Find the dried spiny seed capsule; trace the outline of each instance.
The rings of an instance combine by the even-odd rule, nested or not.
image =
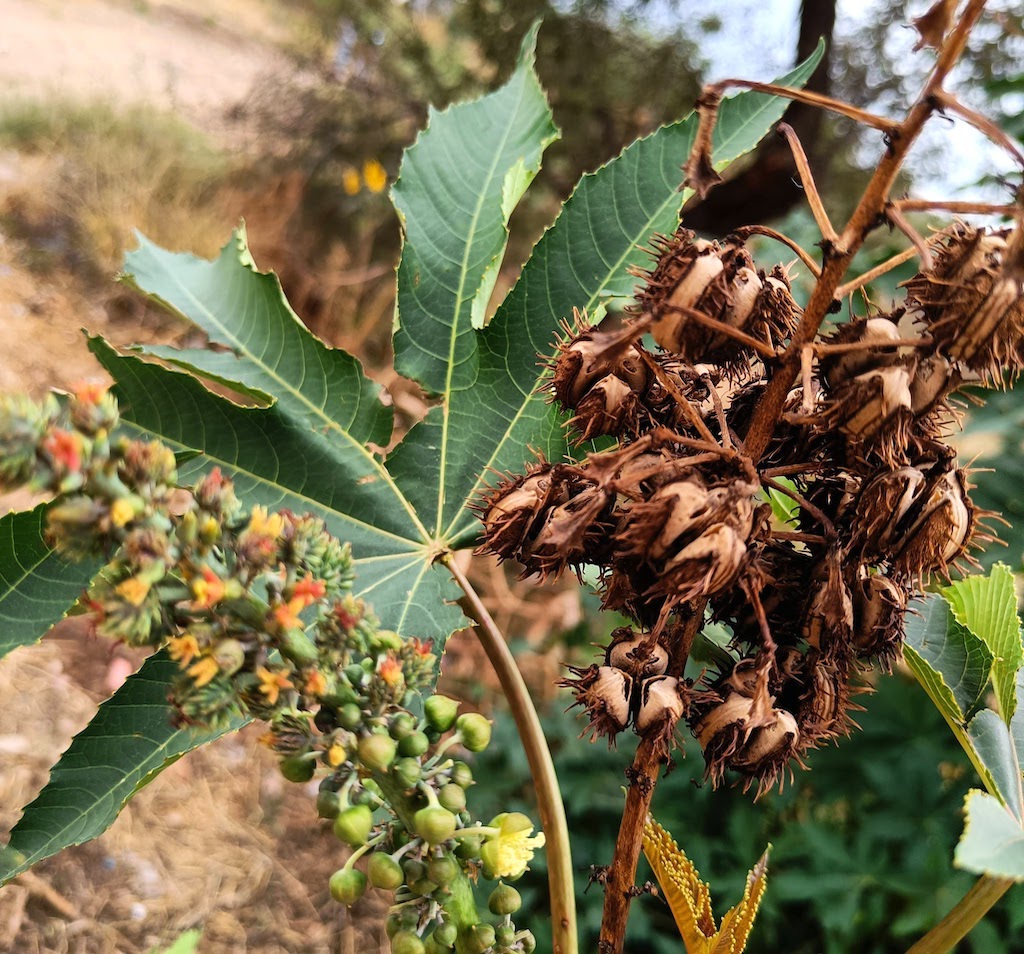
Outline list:
[[[594,385],[611,375],[620,379],[633,393],[642,393],[647,386],[648,370],[633,345],[638,333],[629,329],[614,331],[603,331],[592,328],[584,328],[567,341],[559,345],[559,352],[554,361],[552,386],[555,398],[566,409],[575,410]],[[577,314],[577,327],[584,323]]]
[[[1000,382],[1005,371],[1015,374],[1024,366],[1024,355],[1020,348],[1024,319],[1024,238],[1019,231],[988,232],[957,223],[940,233],[936,241],[935,265],[930,272],[920,273],[907,283],[908,304],[919,308],[938,349],[984,375]]]
[[[590,720],[584,732],[590,731],[592,738],[607,737],[610,748],[614,743],[615,737],[629,725],[633,680],[627,673],[609,666],[592,666],[586,669],[569,667],[575,678],[562,678],[558,684],[571,689],[577,698],[572,706],[583,706]]]
[[[605,664],[622,670],[637,679],[641,679],[664,674],[668,667],[669,659],[667,650],[657,642],[652,642],[649,634],[637,632],[627,626],[613,631],[612,640],[606,651]]]
[[[651,333],[662,348],[683,355],[687,360],[729,363],[741,358],[743,346],[734,339],[700,322],[692,313],[700,312],[717,321],[743,331],[767,343],[779,341],[791,333],[799,312],[790,292],[788,279],[783,269],[777,268],[768,276],[754,268],[750,254],[744,246],[731,242],[720,244],[696,239],[691,231],[681,228],[674,237],[657,243],[659,261],[638,298],[639,312],[653,318]]]
[[[823,579],[815,582],[805,612],[804,637],[810,646],[828,657],[845,651],[852,633],[854,621],[854,610],[850,590],[844,578],[843,568],[846,561],[846,553],[833,549],[827,559],[826,572]]]
[[[807,689],[801,697],[796,712],[797,721],[800,731],[799,743],[801,750],[810,749],[841,734],[848,734],[852,725],[847,714],[849,703],[849,688],[845,665],[834,662],[827,662],[815,655],[810,661],[805,678]]]
[[[795,717],[785,709],[772,709],[773,722],[754,730],[747,741],[726,761],[726,767],[738,771],[749,779],[743,788],[748,788],[752,782],[757,781],[759,795],[772,788],[782,775],[786,767],[797,751],[800,743],[800,731]]]
[[[518,557],[528,573],[537,573],[544,577],[558,576],[569,565],[594,560],[607,537],[608,527],[602,525],[602,518],[607,519],[614,499],[610,492],[595,486],[586,486],[569,500],[548,510],[534,536],[523,544]]]
[[[856,529],[862,550],[869,563],[881,559],[892,553],[897,543],[900,524],[911,515],[927,485],[927,478],[918,468],[909,466],[881,473],[865,485],[856,503]]]
[[[934,571],[945,572],[946,567],[966,551],[975,525],[975,513],[967,495],[965,479],[962,471],[946,472],[932,484],[917,518],[905,533],[902,549],[893,564],[897,572],[918,579]]]
[[[829,388],[835,388],[869,370],[895,363],[898,357],[898,350],[893,343],[901,338],[896,322],[888,317],[855,318],[842,326],[822,343],[824,354],[819,363],[822,377]]]
[[[945,357],[939,354],[933,354],[919,361],[914,369],[913,378],[911,382],[911,408],[915,416],[919,417],[935,409],[940,403],[960,382],[960,375]]]
[[[640,685],[640,696],[634,726],[636,733],[646,739],[656,739],[666,750],[670,747],[677,723],[683,717],[686,707],[682,694],[682,686],[677,678],[669,676],[661,675],[645,679]]]
[[[726,500],[727,492],[721,488],[711,492],[696,474],[688,478],[674,481],[658,489],[649,500],[638,502],[623,512],[617,536],[620,554],[643,556],[657,561],[674,549],[679,541],[691,539],[713,520]]]
[[[628,383],[613,374],[609,374],[592,386],[576,405],[576,415],[570,422],[581,442],[600,436],[621,434],[636,417],[640,404],[638,396]]]
[[[661,578],[651,590],[652,594],[665,596],[674,602],[687,602],[694,599],[719,593],[733,584],[745,564],[747,556],[747,538],[729,524],[721,523],[713,526],[667,561]]]
[[[493,553],[504,559],[517,557],[540,517],[550,505],[563,502],[569,498],[566,482],[559,476],[558,468],[543,462],[533,468],[524,476],[508,477],[483,497],[476,509],[483,514],[484,536],[479,552]]]
[[[913,419],[911,386],[911,371],[906,366],[894,365],[867,371],[842,384],[828,394],[822,421],[825,427],[837,426],[854,443],[867,442],[875,446],[883,460],[893,461],[905,451],[909,438],[909,428]]]
[[[859,656],[863,658],[880,657],[887,664],[899,656],[904,635],[903,622],[908,600],[908,589],[881,573],[874,573],[858,583],[854,588],[855,623],[853,633],[853,643]]]

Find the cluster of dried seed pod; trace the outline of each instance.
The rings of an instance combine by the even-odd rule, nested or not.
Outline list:
[[[906,301],[892,313],[853,318],[805,348],[802,378],[789,395],[767,447],[755,460],[744,452],[744,438],[801,315],[784,268],[759,271],[741,241],[704,242],[685,229],[655,243],[656,262],[625,321],[612,328],[592,328],[578,315],[552,362],[551,398],[573,415],[569,423],[576,445],[601,437],[607,449],[589,452],[576,462],[537,462],[521,475],[508,475],[480,501],[484,551],[521,563],[525,574],[546,578],[588,566],[599,569],[604,605],[634,618],[640,630],[617,633],[602,662],[563,680],[589,715],[591,731],[610,740],[628,727],[669,744],[677,721],[685,718],[704,752],[710,778],[717,783],[730,770],[761,791],[775,784],[810,749],[849,730],[856,674],[873,659],[889,666],[900,654],[906,607],[932,574],[946,574],[983,534],[966,476],[944,439],[957,419],[948,397],[965,383],[998,383],[1024,369],[1024,256],[1020,232],[985,232],[957,224],[932,239],[932,267],[908,282]],[[696,683],[683,677],[690,642],[705,618],[725,624],[732,633],[732,663]],[[781,517],[771,498],[790,502],[791,512]],[[644,346],[648,332],[660,351]]]

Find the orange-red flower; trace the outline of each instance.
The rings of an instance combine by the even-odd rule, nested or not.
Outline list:
[[[203,566],[201,577],[194,578],[191,582],[195,605],[200,608],[211,608],[224,598],[225,592],[225,583],[209,566]]]
[[[265,696],[269,704],[273,706],[277,703],[282,690],[293,688],[286,671],[280,670],[271,670],[259,665],[256,670],[256,674],[260,681],[259,691]]]
[[[55,466],[69,473],[79,472],[82,464],[82,438],[78,433],[56,428],[49,432],[43,441],[42,445],[43,449]]]

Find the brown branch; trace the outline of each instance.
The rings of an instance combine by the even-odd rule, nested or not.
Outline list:
[[[799,177],[812,213],[824,239],[833,247],[840,239],[828,216],[815,183],[806,154],[794,130],[787,123],[778,123],[777,131],[786,141],[792,153]]]
[[[999,204],[968,201],[959,201],[920,199],[903,199],[894,201],[890,204],[905,212],[913,212],[938,210],[958,214],[973,214],[1013,216],[1019,209],[1015,204]]]
[[[884,262],[865,272],[857,278],[837,288],[834,294],[836,299],[841,300],[854,291],[863,287],[889,271],[918,255],[918,250],[914,245],[903,251]]]
[[[925,240],[903,215],[899,209],[891,203],[887,203],[885,213],[887,219],[909,238],[917,252],[923,271],[932,271],[933,261],[929,247]]]
[[[902,123],[891,132],[889,149],[882,158],[863,195],[841,236],[841,250],[826,256],[821,273],[788,348],[755,409],[745,442],[747,452],[755,462],[764,452],[780,419],[786,398],[799,374],[801,350],[814,339],[835,298],[835,294],[854,256],[868,235],[881,221],[888,197],[905,156],[938,105],[935,94],[962,53],[971,29],[983,11],[985,0],[970,0],[958,23],[948,35],[922,92]]]
[[[820,275],[820,267],[808,253],[794,240],[780,232],[768,227],[759,225],[743,226],[732,232],[740,242],[745,242],[751,235],[760,235],[771,238],[785,245],[793,251],[816,278]]]

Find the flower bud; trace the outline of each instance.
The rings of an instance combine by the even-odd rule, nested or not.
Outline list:
[[[522,905],[522,899],[520,893],[513,887],[502,882],[491,892],[488,901],[488,908],[492,914],[502,916],[514,914]]]
[[[523,932],[520,941],[522,948],[523,954],[532,954],[536,949],[536,937],[528,930]]]
[[[438,886],[447,887],[461,874],[461,867],[451,854],[444,854],[439,857],[430,857],[427,863],[427,877]]]
[[[422,765],[418,759],[409,757],[397,759],[391,768],[391,772],[400,785],[405,789],[413,788],[422,778]]]
[[[316,805],[318,817],[330,820],[335,818],[339,812],[340,808],[340,799],[338,793],[334,791],[322,790],[317,794]]]
[[[451,948],[455,945],[458,935],[458,930],[456,925],[450,921],[445,921],[438,925],[434,930],[431,936],[442,948]]]
[[[339,812],[335,818],[333,825],[334,834],[342,841],[353,847],[360,847],[366,843],[373,825],[372,810],[366,805],[359,804],[351,806]]]
[[[448,840],[454,835],[457,825],[457,818],[451,811],[439,806],[428,806],[415,813],[413,821],[416,832],[430,845],[438,845]]]
[[[423,941],[414,931],[406,930],[401,930],[394,935],[391,940],[391,950],[392,954],[425,954],[425,946]]]
[[[436,730],[443,733],[449,731],[454,724],[458,714],[459,702],[444,695],[436,694],[427,698],[424,703],[424,713],[427,723]]]
[[[297,783],[303,783],[311,780],[315,772],[316,764],[314,760],[303,755],[296,755],[281,760],[280,767],[281,774],[289,781]]]
[[[396,890],[405,882],[405,876],[400,864],[385,852],[373,852],[367,862],[367,875],[369,882],[373,887],[386,890]]]
[[[456,720],[455,728],[461,737],[463,746],[471,752],[481,752],[485,750],[490,742],[492,730],[490,721],[478,713],[465,713]]]
[[[465,762],[459,761],[455,761],[450,770],[450,774],[451,782],[465,789],[474,783],[472,770]]]
[[[456,813],[466,810],[466,797],[465,790],[456,784],[449,784],[441,787],[437,794],[438,802],[445,808]]]
[[[369,771],[385,772],[395,759],[397,747],[395,741],[385,734],[376,732],[360,739],[358,745],[358,759]]]
[[[468,928],[465,944],[467,954],[484,954],[495,944],[495,931],[492,925],[485,923],[479,923]]]
[[[334,899],[348,906],[352,906],[365,892],[367,884],[367,878],[363,873],[353,868],[342,868],[331,876],[329,883],[329,890]]]
[[[429,749],[430,743],[426,734],[421,731],[416,731],[407,735],[398,742],[397,747],[398,753],[404,757],[418,757],[422,755]]]
[[[404,711],[400,711],[393,718],[389,726],[389,733],[394,740],[399,741],[417,730],[417,721],[411,713]]]

